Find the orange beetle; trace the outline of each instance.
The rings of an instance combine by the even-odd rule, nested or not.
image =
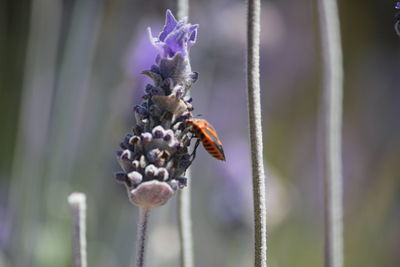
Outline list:
[[[185,121],[185,124],[198,140],[197,141],[193,153],[193,158],[194,160],[196,150],[201,140],[203,145],[207,152],[215,158],[219,160],[225,161],[225,157],[221,141],[219,139],[215,130],[211,124],[207,121],[203,119],[192,118]]]

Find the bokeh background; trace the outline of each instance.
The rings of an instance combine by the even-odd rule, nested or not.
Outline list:
[[[66,200],[69,193],[76,191],[86,192],[88,200],[88,240],[89,266],[132,266],[138,208],[128,202],[124,187],[113,180],[113,172],[120,170],[114,155],[119,143],[133,125],[133,106],[141,101],[140,96],[149,80],[139,73],[150,67],[156,54],[148,40],[146,27],[150,25],[156,34],[162,29],[166,8],[176,11],[175,1],[135,0],[1,0],[0,8],[0,267],[71,267],[70,215]],[[321,172],[319,129],[321,80],[321,62],[316,0],[290,1],[262,1],[261,72],[263,119],[267,180],[269,246],[269,267],[323,266],[323,186]],[[343,141],[345,228],[345,265],[351,267],[400,266],[400,39],[394,32],[394,0],[341,1],[339,3],[343,42],[345,77]],[[200,73],[199,79],[192,89],[195,111],[214,125],[224,145],[227,162],[218,162],[200,148],[192,169],[192,206],[196,266],[252,266],[252,205],[249,148],[246,107],[245,64],[245,2],[233,0],[193,0],[190,4],[190,22],[200,24],[197,43],[191,50],[192,69]],[[176,196],[164,206],[155,210],[151,216],[147,258],[148,266],[179,266],[179,249],[176,201]]]

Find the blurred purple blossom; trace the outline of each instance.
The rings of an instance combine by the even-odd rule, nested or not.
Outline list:
[[[251,225],[252,196],[251,187],[251,171],[249,146],[242,138],[238,138],[224,143],[228,155],[229,153],[229,159],[225,164],[221,164],[220,173],[221,184],[213,195],[213,209],[217,218],[225,224],[229,224],[233,226],[240,226]]]
[[[221,165],[219,178],[221,185],[213,192],[212,203],[212,209],[217,219],[225,225],[233,227],[244,227],[251,228],[252,222],[252,212],[253,208],[251,168],[249,144],[243,138],[237,137],[225,143],[226,151],[230,156],[229,161]],[[280,176],[276,170],[268,165],[269,174],[268,172],[269,179],[267,185],[268,221],[270,229],[272,229],[285,219],[292,208],[293,196],[297,195],[295,190],[284,185]]]
[[[143,85],[137,87],[144,87],[149,81],[147,77],[143,75],[139,75],[142,71],[152,65],[157,55],[157,51],[154,47],[149,45],[148,35],[146,31],[139,31],[133,39],[124,62],[126,74],[130,77],[135,77],[133,78],[138,79],[142,77],[146,77],[147,82],[139,83]],[[140,24],[148,24],[146,21]]]

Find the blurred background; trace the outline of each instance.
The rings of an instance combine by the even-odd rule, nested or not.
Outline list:
[[[135,0],[1,0],[0,6],[0,267],[62,267],[71,266],[70,216],[66,198],[73,191],[86,192],[88,200],[88,242],[89,266],[132,266],[138,208],[129,204],[124,187],[113,180],[113,173],[119,169],[115,156],[119,143],[134,123],[133,106],[139,103],[145,86],[150,81],[139,73],[152,65],[156,54],[147,37],[147,26],[156,34],[162,29],[166,8],[176,12],[175,1]],[[318,131],[320,115],[321,62],[316,1],[262,1],[261,72],[263,119],[267,180],[269,248],[269,267],[323,266],[323,189]],[[345,226],[345,266],[400,266],[400,39],[394,32],[394,1],[343,1],[339,2],[343,40],[345,76],[343,142]],[[253,266],[251,173],[247,122],[245,60],[245,2],[232,0],[204,1],[190,1],[190,22],[200,24],[197,43],[191,49],[192,69],[201,75],[192,89],[195,111],[214,125],[223,143],[227,162],[219,162],[199,148],[192,170],[192,206],[196,266]],[[179,249],[176,201],[176,196],[164,206],[155,210],[151,215],[147,259],[148,266],[179,266]]]

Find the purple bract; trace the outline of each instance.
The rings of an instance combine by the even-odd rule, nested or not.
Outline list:
[[[187,22],[187,18],[177,21],[173,15],[170,10],[167,10],[166,16],[166,20],[165,25],[163,29],[160,33],[158,37],[153,37],[150,27],[149,30],[148,28],[151,41],[154,46],[158,49],[160,53],[160,57],[174,57],[177,53],[181,53],[185,58],[188,54],[188,49],[195,43],[196,39],[198,25],[192,25]]]

